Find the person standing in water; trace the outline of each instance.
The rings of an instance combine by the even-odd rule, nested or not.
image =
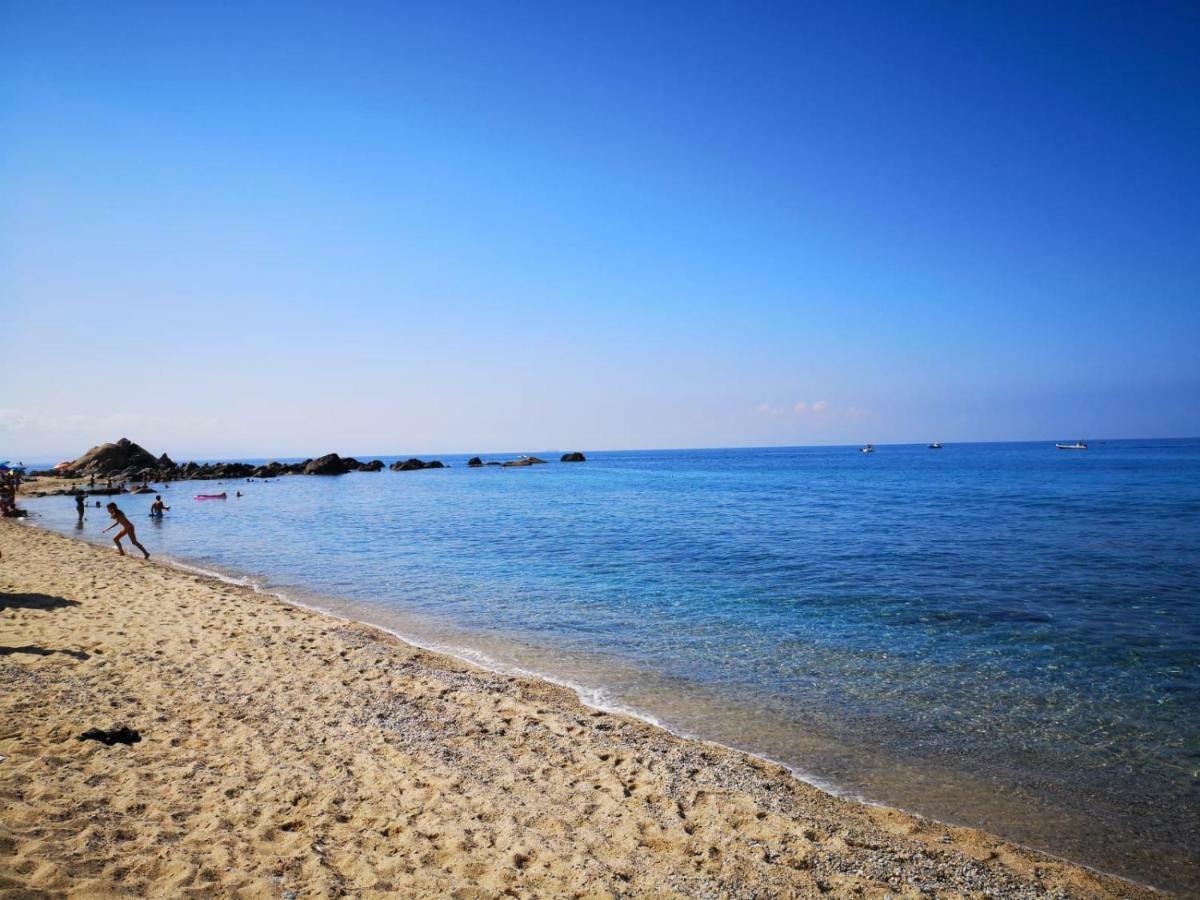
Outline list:
[[[121,542],[122,537],[128,536],[132,544],[143,552],[145,558],[149,559],[151,554],[137,541],[135,529],[133,525],[119,508],[115,502],[109,502],[106,507],[110,515],[115,521],[102,532],[106,533],[114,527],[121,526],[121,530],[116,534],[113,540],[117,547],[118,551],[122,556],[126,555]]]
[[[161,495],[156,495],[155,499],[150,508],[150,516],[156,518],[160,518],[163,516],[163,512],[170,509],[163,502]]]
[[[78,493],[75,498],[77,514],[78,514],[78,522],[81,526],[84,520],[85,508],[85,501],[83,493]]]

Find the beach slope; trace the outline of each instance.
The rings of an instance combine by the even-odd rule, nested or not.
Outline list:
[[[609,897],[969,896],[1156,897],[1143,888],[1014,846],[987,835],[833,797],[792,778],[785,769],[710,744],[678,738],[641,721],[585,708],[570,691],[539,681],[501,676],[413,647],[381,632],[290,606],[276,598],[13,523],[1,523],[0,545],[0,896],[137,894],[335,895]],[[139,731],[141,742],[108,747],[77,735],[120,724]]]

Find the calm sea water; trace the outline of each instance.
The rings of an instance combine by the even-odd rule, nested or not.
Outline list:
[[[871,456],[846,447],[595,453],[584,464],[467,470],[464,457],[444,457],[451,469],[225,484],[229,501],[194,501],[214,483],[174,484],[164,492],[173,509],[160,523],[144,518],[151,496],[119,497],[151,552],[249,578],[254,583],[504,669],[538,672],[571,684],[593,703],[634,710],[681,732],[719,741],[790,764],[804,777],[847,794],[986,829],[1055,853],[1186,893],[1200,892],[1200,441],[1109,441],[1084,452],[1062,452],[1042,443],[881,447]],[[70,497],[30,502],[39,525],[99,541],[108,516],[94,509],[78,533]]]

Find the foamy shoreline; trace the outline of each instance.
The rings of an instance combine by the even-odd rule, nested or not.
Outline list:
[[[636,718],[589,709],[572,691],[539,679],[497,674],[405,642],[392,635],[209,576],[134,560],[43,530],[6,525],[1,531],[0,674],[4,682],[0,777],[6,800],[0,819],[0,888],[79,893],[194,890],[274,896],[283,891],[495,896],[511,889],[522,895],[810,896],[820,893],[917,896],[922,888],[941,894],[1151,896],[1150,890],[982,834],[832,796],[794,778],[786,768],[717,745],[681,738]],[[111,748],[73,740],[79,732],[120,722],[142,731],[142,743]]]

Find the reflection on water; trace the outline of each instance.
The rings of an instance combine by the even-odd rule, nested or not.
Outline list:
[[[163,494],[174,509],[145,532],[150,551],[249,575],[291,595],[496,666],[546,673],[578,686],[593,703],[637,709],[670,727],[783,761],[811,779],[856,795],[979,827],[1158,884],[1200,891],[1200,640],[1200,443],[1140,441],[1099,444],[1085,454],[1057,454],[1045,444],[886,448],[868,457],[845,448],[595,454],[587,464],[511,470],[453,468],[238,484],[246,496],[207,504],[189,498],[214,486],[177,484]],[[43,524],[69,531],[75,514],[68,497],[31,504]],[[151,495],[120,498],[129,514],[146,515]],[[83,536],[97,538],[90,518]]]

